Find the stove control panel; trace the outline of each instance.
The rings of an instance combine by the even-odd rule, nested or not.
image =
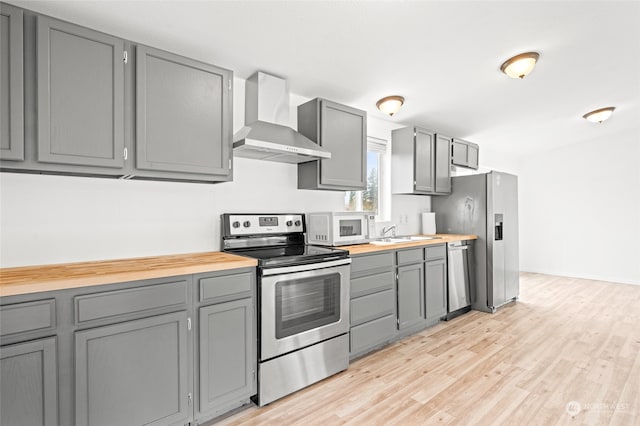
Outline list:
[[[304,226],[304,214],[229,214],[223,216],[224,231],[230,236],[237,236],[290,233],[301,233],[305,231]]]

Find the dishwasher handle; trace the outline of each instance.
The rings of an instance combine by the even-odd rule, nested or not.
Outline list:
[[[450,251],[459,250],[468,250],[470,246],[466,245],[464,246],[452,246],[448,247],[449,252]]]

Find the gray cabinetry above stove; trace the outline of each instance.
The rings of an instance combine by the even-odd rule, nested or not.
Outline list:
[[[3,2],[0,6],[0,91],[2,95],[0,101],[0,159],[20,161],[24,160],[24,132],[23,89],[23,13],[21,9],[14,7]]]
[[[366,167],[367,137],[366,112],[321,98],[317,98],[298,106],[298,132],[331,152],[331,158],[302,163],[298,164],[298,189],[350,190],[363,190],[366,186]]]
[[[2,113],[0,171],[123,178],[206,182],[231,181],[232,97],[232,71],[140,45],[120,38],[2,3]],[[23,23],[24,47],[15,33]],[[19,102],[24,92],[24,108]],[[24,112],[24,125],[19,125]],[[18,132],[24,128],[24,138]]]
[[[230,141],[232,136],[231,121],[232,108],[231,91],[232,75],[231,71],[149,47],[137,45],[136,50],[136,136],[135,165],[137,175],[148,175],[142,171],[158,171],[213,176],[208,179],[231,180]]]

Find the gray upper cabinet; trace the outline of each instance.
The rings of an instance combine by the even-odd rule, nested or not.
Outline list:
[[[435,144],[435,194],[451,194],[451,148],[450,150],[451,142],[451,138],[437,133]]]
[[[229,180],[231,173],[230,147],[232,136],[231,120],[232,110],[231,89],[232,75],[231,71],[145,46],[137,46],[136,51],[136,151],[135,166],[137,170],[144,170],[209,175],[211,180]]]
[[[367,135],[366,112],[321,98],[317,98],[298,106],[298,131],[305,136],[331,152],[332,158],[298,164],[298,189],[355,190],[361,190],[366,188],[366,169]]]
[[[0,96],[0,160],[24,160],[24,127],[23,70],[23,11],[5,3],[0,3],[0,92],[3,96]]]
[[[432,131],[416,127],[407,127],[392,131],[392,177],[391,181],[392,193],[401,194],[417,194],[434,195],[451,193],[450,173],[450,139],[445,136],[439,135]]]
[[[0,424],[8,426],[15,425],[52,426],[58,424],[58,393],[57,370],[57,350],[55,337],[51,337],[17,344],[0,347]]]
[[[203,182],[210,183],[232,180],[232,71],[145,46],[87,28],[2,3],[0,18],[0,79],[2,96],[0,103],[0,170],[105,177]]]
[[[479,147],[477,144],[459,139],[454,138],[452,142],[452,146],[451,150],[452,154],[452,164],[477,170],[479,166]]]
[[[435,141],[433,133],[425,130],[416,128],[415,131],[414,160],[415,180],[414,187],[415,191],[426,192],[433,192],[435,188],[435,179],[433,161],[435,150]]]
[[[187,347],[187,312],[178,312],[75,332],[75,425],[167,425],[188,423],[190,416],[190,394],[187,387],[188,362]]]
[[[124,40],[82,27],[43,16],[37,16],[37,78],[37,162],[115,168],[120,169],[124,167]]]

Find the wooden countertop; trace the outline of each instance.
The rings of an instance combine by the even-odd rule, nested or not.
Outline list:
[[[221,252],[205,252],[197,253],[114,260],[7,268],[0,269],[0,296],[7,296],[115,283],[138,280],[224,270],[257,266],[257,260]]]
[[[341,249],[348,250],[350,255],[355,255],[382,251],[424,246],[466,240],[472,240],[477,239],[477,235],[445,234],[438,234],[434,235],[422,235],[425,236],[435,236],[439,237],[438,239],[418,241],[411,241],[399,243],[381,245],[369,244],[362,244],[338,247]]]

